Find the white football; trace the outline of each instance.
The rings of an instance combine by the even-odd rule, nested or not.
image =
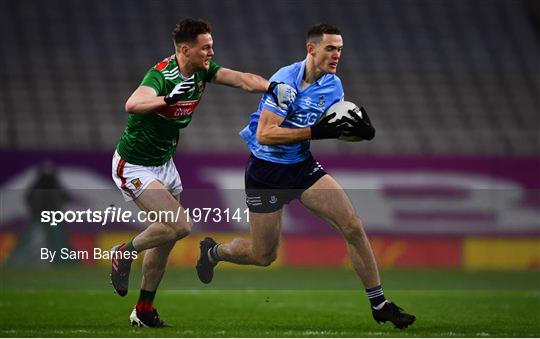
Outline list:
[[[360,116],[358,117],[362,118],[362,113],[357,105],[351,102],[345,101],[339,101],[329,107],[325,113],[325,116],[335,113],[337,115],[328,122],[333,122],[340,119],[344,116],[348,117],[351,119],[355,119],[349,114],[348,110],[352,110]],[[345,141],[354,142],[364,140],[358,136],[341,136],[337,139]]]

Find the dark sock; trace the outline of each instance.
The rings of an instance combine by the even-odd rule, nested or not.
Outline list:
[[[126,249],[131,252],[137,252],[138,254],[138,250],[136,250],[133,244],[133,240],[129,241],[126,245]]]
[[[133,245],[133,240],[131,240],[123,246],[122,247],[121,249],[125,251],[134,252],[138,252]]]
[[[367,295],[371,304],[372,308],[379,306],[384,302],[386,301],[381,285],[375,287],[367,289],[366,290]]]
[[[148,291],[141,289],[139,299],[136,306],[136,310],[139,312],[151,312],[153,309],[153,301],[155,297],[156,293],[156,291],[150,292],[152,291]]]
[[[208,252],[208,256],[211,263],[216,263],[222,259],[219,256],[217,251],[218,247],[221,244],[215,244]]]

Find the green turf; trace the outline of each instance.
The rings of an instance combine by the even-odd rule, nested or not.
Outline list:
[[[163,319],[174,327],[157,330],[132,328],[126,322],[137,296],[135,288],[124,299],[114,295],[108,289],[102,288],[107,272],[103,270],[71,267],[52,270],[34,270],[33,275],[29,271],[0,268],[0,337],[263,337],[540,337],[540,276],[538,271],[520,272],[472,272],[429,270],[382,272],[386,294],[403,307],[417,315],[419,321],[407,330],[396,330],[390,324],[378,325],[371,317],[365,296],[359,289],[357,280],[349,270],[281,270],[217,271],[216,283],[206,287],[196,282],[193,271],[173,270],[167,274],[162,290],[158,293],[156,304]],[[131,281],[134,287],[139,273],[136,269]]]
[[[160,288],[172,290],[201,289],[205,290],[254,289],[342,290],[353,290],[359,288],[360,283],[352,269],[280,268],[258,268],[234,270],[230,269],[221,269],[217,267],[215,280],[209,285],[204,285],[199,282],[194,269],[172,269],[168,270]],[[540,270],[520,271],[477,271],[419,269],[415,270],[384,270],[380,272],[385,289],[414,290],[454,290],[458,289],[469,290],[540,290]],[[61,266],[37,268],[13,268],[0,266],[0,290],[32,290],[36,289],[57,290],[110,290],[108,283],[109,269],[75,266]],[[137,284],[140,280],[140,268],[136,267],[132,269],[131,280],[132,284]]]

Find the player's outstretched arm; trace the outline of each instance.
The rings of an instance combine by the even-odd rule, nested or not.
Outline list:
[[[287,109],[288,105],[292,103],[295,100],[297,92],[293,87],[284,83],[270,82],[258,75],[249,73],[240,72],[222,67],[219,69],[214,77],[213,82],[220,84],[238,88],[254,93],[261,92],[266,92],[272,95],[277,104],[283,109]]]
[[[243,89],[243,90],[254,93],[262,92],[266,92],[269,87],[270,82],[258,75],[254,74],[241,72],[221,67],[217,72],[212,81],[215,83]]]

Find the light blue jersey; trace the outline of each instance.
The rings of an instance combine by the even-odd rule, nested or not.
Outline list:
[[[335,75],[326,73],[308,87],[301,90],[302,79],[305,71],[306,60],[282,68],[271,77],[270,81],[283,82],[295,88],[298,93],[294,102],[285,110],[281,109],[270,94],[264,94],[257,110],[251,115],[249,124],[239,133],[255,157],[272,162],[284,164],[291,164],[301,162],[309,156],[310,141],[308,140],[292,144],[276,145],[261,145],[256,138],[256,133],[261,110],[266,109],[286,119],[279,126],[286,128],[305,128],[316,124],[331,105],[338,101],[343,100],[344,96],[341,80]]]

